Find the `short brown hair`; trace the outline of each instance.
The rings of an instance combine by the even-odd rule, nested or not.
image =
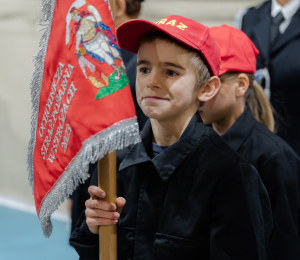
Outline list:
[[[195,88],[197,89],[205,85],[212,75],[212,74],[206,61],[201,53],[187,46],[171,37],[163,32],[159,31],[155,31],[145,36],[140,43],[140,45],[144,44],[145,43],[155,43],[161,41],[177,45],[179,47],[190,54],[191,63],[193,66],[195,70],[196,74],[196,84]]]

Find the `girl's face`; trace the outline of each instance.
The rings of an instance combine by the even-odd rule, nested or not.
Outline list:
[[[213,123],[221,122],[223,120],[233,113],[237,102],[237,98],[236,91],[239,86],[237,76],[233,76],[223,80],[221,76],[221,86],[219,92],[210,100],[205,102],[204,105],[199,108],[199,111],[202,118],[204,124],[209,125]]]
[[[137,100],[139,105],[145,114],[150,118],[161,121],[176,120],[189,114],[193,115],[197,110],[199,106],[199,102],[197,92],[195,89],[196,79],[196,74],[190,63],[189,54],[184,52],[181,48],[173,44],[162,41],[153,44],[145,43],[140,46],[137,57],[137,66],[136,89]]]

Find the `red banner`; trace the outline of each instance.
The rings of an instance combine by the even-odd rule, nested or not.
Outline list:
[[[71,194],[78,184],[89,177],[87,173],[89,163],[103,157],[107,152],[122,148],[139,141],[139,137],[134,105],[131,94],[126,73],[117,42],[116,35],[108,0],[51,0],[43,2],[44,17],[40,23],[49,21],[42,39],[42,48],[35,58],[36,70],[31,81],[32,103],[32,130],[28,156],[29,174],[29,180],[33,188],[37,212],[45,235],[50,236],[52,229],[50,217],[62,201]]]

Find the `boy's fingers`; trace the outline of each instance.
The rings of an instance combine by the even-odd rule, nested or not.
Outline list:
[[[126,200],[122,197],[118,197],[116,201],[117,207],[124,207],[124,206],[126,202]]]
[[[86,208],[96,209],[100,209],[108,211],[116,211],[116,205],[113,204],[106,201],[95,199],[90,198],[90,199],[85,202],[85,203]]]
[[[90,195],[93,198],[91,199],[96,199],[97,197],[100,198],[105,198],[106,194],[105,193],[101,188],[94,186],[90,186],[88,189],[88,191]]]
[[[97,209],[93,209],[87,208],[85,212],[86,216],[92,218],[98,218],[115,219],[119,219],[120,215],[118,212],[111,212],[103,210]]]
[[[117,198],[116,203],[117,207],[117,211],[120,215],[121,214],[122,210],[126,203],[126,200],[122,197],[118,197],[120,198]]]
[[[97,226],[108,225],[112,225],[117,223],[119,221],[114,219],[98,218],[88,218],[87,217],[86,222],[89,228],[92,228]]]

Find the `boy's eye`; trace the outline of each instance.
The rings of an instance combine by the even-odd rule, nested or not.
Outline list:
[[[140,68],[139,71],[144,74],[146,74],[150,72],[151,71],[147,68],[143,67],[144,68]]]
[[[170,76],[174,76],[179,75],[177,73],[171,70],[167,70],[167,75]]]

